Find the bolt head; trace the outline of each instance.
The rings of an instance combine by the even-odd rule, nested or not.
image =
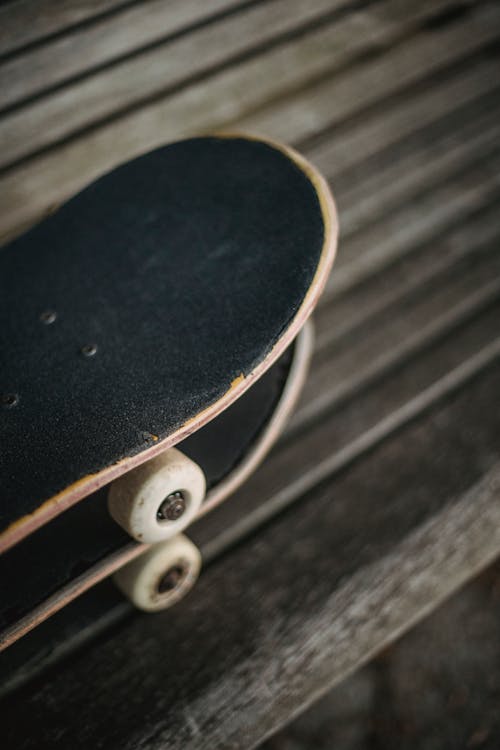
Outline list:
[[[157,516],[158,521],[176,521],[183,515],[186,509],[186,499],[181,491],[177,491],[172,493],[171,493],[163,500],[158,509]]]

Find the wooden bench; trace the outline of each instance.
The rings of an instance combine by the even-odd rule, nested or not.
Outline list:
[[[194,527],[192,536],[204,553],[205,569],[193,594],[171,611],[152,617],[132,613],[106,583],[78,603],[79,633],[71,625],[72,609],[59,616],[60,641],[43,642],[45,630],[3,656],[4,696],[0,704],[3,747],[252,748],[432,610],[500,553],[499,362],[500,358],[499,151],[500,109],[498,46],[500,10],[496,2],[444,0],[315,0],[103,1],[12,0],[0,8],[0,235],[12,237],[102,172],[127,159],[173,139],[214,129],[253,130],[296,145],[330,178],[339,206],[341,234],[338,262],[316,315],[317,341],[311,374],[299,407],[281,441],[258,472],[232,500]]]

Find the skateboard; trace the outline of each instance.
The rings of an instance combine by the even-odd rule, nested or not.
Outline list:
[[[196,581],[201,562],[199,552],[182,533],[192,522],[228,497],[249,475],[277,437],[303,383],[311,336],[304,326],[319,297],[331,267],[336,249],[337,228],[335,207],[327,185],[311,165],[291,149],[255,137],[223,135],[179,141],[138,158],[100,178],[40,224],[4,248],[0,260],[1,377],[0,472],[0,567],[2,581],[8,583],[0,615],[3,648],[111,572],[119,587],[140,609],[155,610],[174,604]]]

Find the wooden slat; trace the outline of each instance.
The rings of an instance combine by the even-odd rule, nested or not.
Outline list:
[[[388,44],[418,22],[409,14],[402,19],[397,18],[386,24],[373,22],[374,18],[366,11],[343,20],[342,35],[329,27],[307,35],[304,39],[291,41],[211,77],[161,101],[152,103],[96,130],[73,142],[63,145],[4,176],[0,183],[2,218],[0,234],[7,234],[24,225],[45,209],[63,199],[94,177],[123,160],[176,137],[219,127],[292,88],[302,86],[313,77],[324,73],[332,64],[332,55],[337,64],[344,63],[373,43]],[[482,10],[469,19],[478,35],[469,33],[470,39],[480,35],[481,29],[493,36],[489,14]],[[419,5],[415,12],[422,21],[430,11],[427,6]],[[391,7],[383,5],[387,15]],[[288,141],[286,129],[284,125],[283,135]]]
[[[307,430],[295,430],[289,440],[282,441],[260,469],[228,503],[208,516],[198,528],[192,528],[193,537],[214,555],[243,537],[321,483],[343,470],[424,410],[431,408],[436,399],[446,395],[448,386],[453,389],[458,376],[448,377],[450,370],[461,367],[461,363],[468,358],[473,362],[481,347],[485,347],[487,361],[497,360],[500,352],[500,341],[497,337],[499,305],[492,305],[489,296],[484,302],[490,305],[478,316],[482,305],[471,306],[471,310],[456,309],[458,330],[453,330],[448,316],[441,331],[429,331],[428,341],[412,352],[403,348],[398,362],[393,362],[392,368],[380,366],[377,377],[373,374],[363,382],[357,378],[348,394],[345,385],[343,400],[323,413],[320,421],[307,426]],[[335,357],[331,357],[330,366],[332,390],[340,386],[335,379]],[[465,376],[465,383],[469,374],[466,369]],[[496,288],[496,300],[500,296]]]
[[[448,176],[467,169],[476,161],[481,161],[498,141],[500,134],[500,90],[480,100],[475,99],[466,109],[459,110],[451,109],[451,117],[456,121],[450,131],[450,111],[446,112],[444,124],[438,120],[436,126],[430,129],[420,128],[412,137],[400,138],[391,150],[392,159],[387,159],[388,153],[385,149],[367,164],[365,159],[363,169],[355,169],[347,175],[335,177],[337,205],[342,217],[342,233],[344,239],[381,215],[381,208],[386,212],[406,200],[410,200],[428,189],[435,183],[443,183]],[[346,176],[351,184],[346,185]]]
[[[128,0],[65,0],[22,0],[0,9],[0,56],[12,55],[17,51],[17,58],[2,68],[1,80],[9,71],[9,91],[2,91],[2,106],[58,83],[73,75],[80,74],[90,67],[97,67],[167,34],[177,33],[187,27],[197,24],[218,13],[238,6],[242,0],[212,0],[208,3],[200,3],[196,0],[147,0],[147,4]],[[22,50],[26,45],[30,47],[29,51]]]
[[[41,112],[49,119],[70,114],[71,102],[81,102],[85,108],[90,107],[87,117],[93,119],[140,98],[172,86],[185,77],[190,77],[206,67],[212,66],[234,54],[241,54],[257,43],[264,43],[278,34],[285,33],[342,5],[347,0],[318,0],[300,3],[295,0],[277,0],[249,7],[220,20],[217,13],[243,4],[234,0],[215,0],[201,4],[195,0],[149,0],[147,10],[139,3],[121,13],[0,65],[0,110],[91,72],[106,69],[92,74],[90,81],[73,82],[69,93],[52,95],[50,105],[41,105]],[[73,120],[67,123],[68,130],[85,123],[83,112],[75,111]],[[203,21],[206,25],[181,35],[182,28]],[[28,109],[29,119],[39,120],[40,106]],[[119,66],[109,66],[115,60],[123,61]]]
[[[435,29],[423,28],[397,44],[392,44],[386,52],[340,72],[334,76],[327,76],[318,82],[313,82],[305,89],[272,100],[259,108],[254,114],[246,113],[243,120],[234,124],[276,137],[303,143],[328,127],[332,128],[354,114],[409,88],[418,82],[457,63],[496,39],[495,20],[497,12],[493,6],[482,4],[465,18]]]
[[[498,193],[497,169],[500,162],[500,152],[494,152],[484,162],[476,165],[466,174],[455,176],[447,182],[437,186],[431,195],[422,195],[419,200],[405,205],[403,210],[363,231],[356,233],[345,244],[334,274],[330,277],[325,294],[325,301],[332,294],[339,294],[362,280],[379,271],[387,264],[404,254],[409,253],[439,233],[444,231],[463,215],[471,215],[493,195]]]
[[[331,300],[320,304],[315,316],[317,325],[316,350],[320,351],[340,340],[345,339],[362,326],[369,323],[379,312],[405,300],[407,296],[416,294],[452,266],[486,246],[492,247],[499,239],[498,212],[498,193],[493,193],[490,202],[473,215],[460,219],[443,234],[418,247],[418,251],[408,254],[402,253],[402,257],[374,277],[369,278],[342,294],[333,296]]]
[[[0,121],[0,137],[6,148],[0,166],[10,163],[48,146],[76,131],[108,117],[123,108],[129,109],[136,103],[147,100],[152,96],[163,95],[181,84],[238,56],[242,56],[318,18],[331,4],[333,0],[318,0],[311,4],[296,0],[274,0],[269,3],[259,4],[216,23],[207,25],[189,34],[175,38],[118,64],[107,68],[3,117]],[[327,30],[320,30],[318,41],[322,45],[316,56],[316,65],[326,64],[324,58],[330,58],[332,50],[326,46],[329,35]],[[8,62],[0,71],[0,90],[12,92],[17,86],[10,83],[12,75]],[[20,85],[35,78],[22,71],[19,75]],[[42,68],[40,74],[43,80],[45,75]],[[50,56],[50,46],[46,53]]]
[[[498,68],[498,61],[493,60],[468,62],[459,73],[427,87],[413,98],[408,95],[392,105],[385,105],[387,120],[380,116],[380,110],[373,116],[367,115],[370,119],[370,128],[365,117],[362,122],[345,125],[336,132],[334,141],[330,138],[317,146],[309,149],[310,156],[316,163],[321,163],[326,174],[337,174],[352,167],[355,163],[367,158],[399,139],[414,132],[437,119],[454,108],[458,108],[498,88],[494,73]]]
[[[450,133],[450,118],[418,131],[415,135],[398,142],[394,147],[377,155],[377,159],[362,162],[349,174],[344,174],[348,179],[335,180],[337,203],[342,220],[342,247],[360,233],[365,236],[367,249],[373,245],[370,236],[371,228],[392,215],[404,217],[405,201],[418,201],[422,195],[435,191],[434,179],[439,178],[440,183],[465,173],[478,159],[484,161],[498,137],[500,118],[495,101],[488,97],[481,106],[489,112],[485,120],[476,102],[468,109],[465,124],[456,120],[465,114],[452,111],[453,129]],[[432,243],[428,244],[417,234],[412,236],[411,245],[418,250],[385,270],[383,274],[349,288],[348,293],[334,294],[332,300],[322,299],[317,317],[321,329],[321,319],[331,317],[335,324],[329,327],[324,339],[325,345],[368,320],[377,310],[409,293],[413,286],[421,284],[472,250],[492,240],[498,234],[497,190],[493,190],[476,212],[458,213],[456,224],[437,235],[439,254]]]
[[[111,750],[118,747],[179,748],[249,748],[256,744],[437,605],[471,575],[492,561],[500,548],[500,473],[490,446],[499,422],[490,405],[500,385],[499,372],[490,367],[428,416],[423,416],[334,481],[303,498],[302,502],[260,532],[241,549],[235,550],[208,569],[198,584],[197,595],[183,601],[173,611],[154,616],[136,616],[64,664],[32,688],[26,688],[1,706],[3,737],[7,747],[87,747],[97,740]],[[482,364],[467,363],[472,373]]]
[[[347,349],[346,340],[342,341],[333,354],[329,351],[321,358],[307,384],[302,405],[295,414],[291,426],[296,429],[312,421],[324,412],[355,396],[357,392],[375,380],[379,380],[399,366],[407,359],[419,354],[435,340],[443,337],[458,326],[462,325],[500,296],[500,265],[496,261],[500,232],[490,252],[475,254],[446,274],[436,274],[433,284],[426,284],[423,289],[423,298],[411,300],[408,294],[404,301],[407,305],[404,316],[396,305],[388,307],[378,315],[379,328],[366,328],[360,336],[352,335],[352,348]]]

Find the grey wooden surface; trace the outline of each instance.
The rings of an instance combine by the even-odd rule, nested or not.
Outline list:
[[[171,139],[212,129],[250,129],[293,143],[312,159],[330,180],[339,205],[341,233],[338,261],[316,315],[317,341],[311,374],[300,404],[282,440],[259,471],[237,495],[192,530],[208,564],[193,594],[174,609],[155,617],[131,615],[95,637],[0,703],[5,747],[242,748],[255,746],[423,617],[500,553],[499,451],[500,320],[499,113],[500,106],[498,45],[500,8],[496,2],[381,0],[370,2],[262,0],[258,2],[66,2],[13,0],[0,9],[0,235],[12,236],[111,166]]]
[[[372,750],[379,747],[388,750],[453,750],[460,748],[497,750],[500,733],[500,674],[493,667],[500,663],[500,560],[494,564],[456,593],[432,614],[361,669],[356,671],[282,731],[277,733],[262,746],[262,750]]]

